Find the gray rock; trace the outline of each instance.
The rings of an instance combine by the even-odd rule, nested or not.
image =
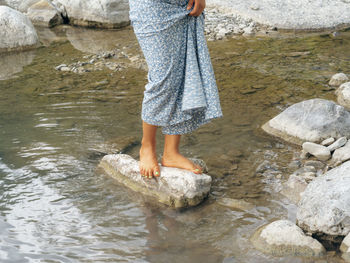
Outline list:
[[[186,170],[175,168],[160,166],[160,177],[150,179],[146,179],[141,176],[139,170],[139,162],[128,155],[124,154],[110,154],[103,157],[98,167],[103,168],[108,175],[114,178],[120,183],[133,190],[142,194],[153,198],[160,202],[172,207],[176,208],[194,206],[200,203],[206,197],[207,197],[210,190],[212,178],[205,174],[195,174]]]
[[[341,137],[332,144],[326,147],[331,151],[333,151],[345,145],[347,141],[347,138],[345,137]]]
[[[129,4],[127,0],[101,0],[97,1],[93,0],[52,0],[53,5],[64,7],[65,10],[71,24],[75,25],[91,27],[106,28],[119,28],[127,25],[130,23],[129,18]]]
[[[335,150],[332,156],[331,162],[334,166],[334,164],[338,164],[346,161],[350,159],[350,141],[348,141],[344,146]]]
[[[341,85],[340,86],[335,92],[335,93],[337,96],[337,102],[341,105],[348,109],[350,109],[350,82],[346,82]]]
[[[350,262],[350,234],[348,234],[344,239],[341,244],[340,249],[340,250],[342,253],[342,257],[346,262]]]
[[[288,220],[277,220],[259,228],[250,239],[254,246],[261,251],[265,253],[270,254],[274,256],[294,256],[315,257],[319,257],[325,254],[325,249],[317,240],[305,235],[302,230],[292,222]]]
[[[36,47],[39,43],[39,39],[34,27],[29,19],[23,14],[9,7],[5,6],[0,6],[0,52],[2,51],[21,50]]]
[[[329,149],[326,147],[322,145],[311,142],[304,142],[302,145],[304,151],[305,151],[316,157],[318,159],[322,161],[326,161],[327,160],[331,157],[331,153]]]
[[[52,27],[63,23],[63,19],[60,12],[52,5],[47,1],[45,0],[41,0],[28,8],[27,15],[30,19],[34,25],[44,26],[48,27]]]
[[[298,204],[297,213],[297,224],[306,231],[312,233],[329,235],[330,237],[347,235],[350,231],[350,160],[340,166],[332,169],[327,172],[322,176],[316,177],[306,188]]]
[[[322,141],[321,144],[321,145],[326,146],[327,146],[333,143],[335,140],[333,137],[329,137],[331,138],[328,138]]]
[[[288,180],[282,184],[282,190],[279,192],[285,196],[294,203],[296,204],[300,201],[301,195],[305,190],[308,184],[304,178],[295,174],[291,174]]]
[[[336,73],[338,74],[334,74],[331,78],[329,82],[329,85],[334,86],[339,86],[344,83],[350,80],[349,79],[344,73]]]
[[[24,13],[28,11],[27,10],[29,7],[37,2],[41,1],[39,0],[5,0],[4,2],[10,7]]]
[[[325,139],[331,137],[339,138],[345,136],[350,138],[350,113],[342,106],[338,105],[332,101],[317,98],[307,100],[294,104],[267,122],[262,127],[263,130],[272,135],[280,137],[287,141],[301,145],[304,141],[315,142],[320,142]]]

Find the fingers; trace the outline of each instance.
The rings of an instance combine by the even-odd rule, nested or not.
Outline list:
[[[189,14],[191,16],[199,16],[201,14],[205,7],[205,1],[203,0],[196,0],[194,4],[194,8],[193,9]]]
[[[190,10],[192,8],[194,1],[195,0],[189,0],[187,8],[187,10]]]

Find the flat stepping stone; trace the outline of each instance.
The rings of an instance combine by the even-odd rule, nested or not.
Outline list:
[[[106,174],[117,180],[118,182],[131,189],[142,194],[153,198],[162,203],[174,208],[179,208],[195,206],[202,202],[208,195],[210,190],[212,180],[210,176],[205,174],[196,174],[187,170],[176,168],[160,166],[160,177],[156,177],[149,179],[142,177],[139,171],[139,162],[130,156],[125,154],[108,154],[103,157],[98,166],[104,170]]]

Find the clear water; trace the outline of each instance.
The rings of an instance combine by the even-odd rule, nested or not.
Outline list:
[[[214,180],[209,199],[197,207],[181,211],[176,211],[150,203],[138,195],[120,186],[110,178],[97,171],[96,167],[102,157],[91,149],[110,139],[125,140],[125,136],[134,136],[137,143],[141,137],[140,111],[143,88],[146,82],[146,71],[131,67],[116,72],[106,69],[79,74],[54,70],[58,64],[87,60],[83,56],[103,50],[118,48],[132,55],[141,54],[131,28],[112,31],[84,29],[62,26],[51,30],[38,28],[43,46],[35,50],[0,56],[0,262],[7,262],[342,262],[337,252],[329,252],[326,257],[318,260],[295,257],[271,257],[254,249],[249,238],[259,226],[277,219],[295,220],[295,206],[277,192],[293,170],[288,166],[299,147],[287,144],[264,133],[261,129],[261,125],[293,103],[316,97],[335,100],[334,90],[326,85],[331,75],[337,72],[350,73],[350,32],[343,32],[335,38],[327,34],[291,35],[271,38],[257,37],[250,39],[238,38],[208,43],[220,93],[224,117],[183,138],[182,151],[185,155],[204,159]],[[243,211],[222,206],[216,201],[223,197],[243,199],[256,207]],[[127,153],[138,159],[138,145],[128,148]],[[255,171],[264,161],[267,169],[263,174]],[[158,133],[158,153],[162,148],[162,135]],[[292,52],[308,52],[296,57]]]

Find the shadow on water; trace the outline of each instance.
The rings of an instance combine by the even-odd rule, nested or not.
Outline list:
[[[316,97],[335,100],[334,90],[327,85],[330,75],[340,71],[350,74],[350,32],[343,32],[336,37],[326,34],[305,35],[271,38],[256,37],[250,39],[238,38],[208,43],[218,85],[224,117],[202,127],[193,133],[182,137],[182,151],[185,155],[205,159],[213,179],[213,186],[208,199],[198,207],[182,211],[175,211],[147,203],[139,196],[118,185],[110,178],[96,173],[95,169],[102,155],[92,154],[90,149],[112,138],[134,137],[139,141],[141,137],[140,109],[147,72],[131,66],[121,70],[101,68],[80,74],[55,70],[57,65],[89,60],[89,55],[112,49],[124,55],[118,59],[127,66],[133,56],[141,54],[131,28],[109,31],[74,28],[65,25],[52,30],[38,29],[43,46],[33,51],[0,56],[0,131],[0,225],[3,230],[0,234],[0,259],[4,262],[34,262],[39,259],[48,262],[239,262],[323,262],[330,259],[333,263],[342,261],[334,252],[319,260],[289,257],[277,258],[262,254],[251,245],[249,238],[259,226],[275,219],[287,218],[295,221],[295,206],[277,192],[292,170],[289,164],[298,148],[265,134],[261,129],[261,125],[293,103]],[[244,210],[234,209],[218,204],[222,197],[243,199],[255,206]],[[138,144],[126,149],[129,154],[138,159]],[[162,135],[158,132],[158,153],[162,150]],[[109,61],[115,58],[107,58],[99,61]]]

